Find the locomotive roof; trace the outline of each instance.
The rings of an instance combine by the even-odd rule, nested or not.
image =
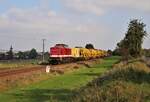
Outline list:
[[[67,48],[69,46],[65,44],[56,44],[55,47],[63,47]]]

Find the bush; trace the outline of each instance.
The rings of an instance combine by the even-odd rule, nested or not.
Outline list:
[[[142,82],[150,83],[150,71],[149,67],[145,66],[147,65],[141,62],[133,62],[135,63],[130,63],[126,65],[122,64],[123,63],[114,66],[116,67],[111,70],[103,74],[102,76],[95,80],[92,81],[94,82],[89,83],[89,85],[93,83],[95,84],[95,83],[99,85],[106,84],[104,83],[112,80],[118,80],[131,81],[137,83],[144,83]]]
[[[123,64],[122,62],[114,66],[116,68],[114,68],[106,73],[103,74],[103,75],[89,83],[86,87],[81,88],[74,96],[72,99],[72,102],[144,102],[148,100],[150,100],[150,91],[146,91],[150,88],[143,90],[143,86],[141,89],[141,85],[148,85],[149,88],[150,84],[150,70],[144,63],[137,61],[126,64]],[[144,87],[145,89],[145,86]]]
[[[144,98],[148,97],[147,96],[145,92],[144,94],[143,91],[142,91],[137,87],[133,84],[129,83],[128,83],[121,81],[113,81],[115,82],[111,82],[101,87],[98,86],[94,86],[88,87],[79,91],[78,95],[74,96],[74,99],[73,97],[72,102],[144,102]]]

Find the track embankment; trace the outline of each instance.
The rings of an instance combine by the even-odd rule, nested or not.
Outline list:
[[[2,69],[2,71],[0,68],[0,91],[4,91],[9,89],[17,87],[21,87],[25,85],[30,85],[31,83],[35,83],[43,80],[47,80],[47,79],[51,78],[51,76],[59,75],[69,72],[71,72],[80,68],[88,68],[93,67],[91,66],[97,64],[95,63],[99,63],[103,60],[97,59],[96,60],[82,61],[75,63],[70,63],[58,65],[51,65],[50,68],[50,72],[48,73],[46,73],[46,66],[40,66],[30,67],[26,67],[14,69],[9,69],[11,68],[6,69]]]
[[[42,66],[40,66],[38,67],[25,68],[17,69],[13,70],[15,69],[11,70],[11,69],[0,70],[0,77],[2,77],[14,75],[25,73],[31,72],[34,71],[42,70],[45,68]]]
[[[80,67],[86,67],[90,68],[91,65],[99,61],[99,59],[97,60],[82,61],[75,63],[71,63],[56,65],[51,65],[50,68],[50,72],[57,72],[61,74],[65,72],[66,71],[74,69],[78,69]],[[35,67],[27,67],[15,69],[5,68],[7,69],[3,68],[5,69],[0,69],[0,78],[3,77],[15,75],[15,76],[18,75],[26,73],[29,73],[34,71],[34,72],[38,71],[45,72],[45,70],[46,66],[37,66]]]

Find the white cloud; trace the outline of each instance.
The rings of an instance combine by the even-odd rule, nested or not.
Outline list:
[[[94,2],[91,0],[64,0],[63,3],[68,7],[72,9],[81,13],[92,13],[99,16],[103,14],[104,12],[102,8]]]
[[[34,45],[28,43],[35,43],[34,40],[33,41],[25,42],[20,43],[20,40],[18,40],[19,38],[22,39],[26,39],[26,38],[30,40],[32,39],[38,39],[38,40],[44,37],[49,38],[49,40],[53,42],[53,44],[60,41],[66,43],[72,39],[72,42],[70,42],[70,45],[72,45],[76,43],[76,40],[82,41],[83,38],[85,43],[88,40],[84,38],[89,36],[89,41],[93,39],[94,42],[95,38],[93,35],[94,34],[98,35],[102,33],[104,34],[107,31],[105,27],[96,23],[97,22],[80,22],[80,20],[78,19],[73,18],[69,18],[60,14],[57,14],[55,11],[49,10],[44,11],[40,9],[25,9],[15,8],[11,8],[6,12],[0,15],[0,36],[5,36],[5,38],[8,37],[7,41],[11,37],[12,37],[11,41],[14,41],[20,48],[21,44],[23,45],[27,45],[32,46]],[[81,45],[83,42],[80,42]],[[5,46],[1,45],[0,46],[4,46],[2,48]],[[1,40],[2,41],[5,39]]]
[[[7,28],[12,29],[17,31],[21,31],[23,32],[25,30],[33,32],[37,31],[42,32],[46,32],[44,31],[51,32],[61,32],[70,33],[74,32],[78,33],[82,33],[87,32],[85,33],[90,33],[94,31],[95,32],[99,32],[103,29],[97,29],[97,26],[101,26],[99,25],[95,25],[95,22],[91,23],[83,22],[80,23],[75,21],[79,21],[78,20],[72,21],[72,19],[69,19],[63,16],[58,14],[57,15],[55,11],[48,10],[50,11],[42,11],[33,9],[27,10],[16,8],[11,8],[11,9],[4,13],[5,14],[0,15],[0,25],[1,29]]]
[[[63,0],[62,3],[64,3],[65,6],[70,8],[71,9],[81,13],[90,13],[94,14],[98,16],[103,15],[106,11],[107,13],[107,10],[114,8],[116,8],[121,9],[119,8],[134,9],[143,11],[147,11],[150,12],[150,8],[149,3],[150,5],[150,0],[137,0],[139,1],[135,0]]]

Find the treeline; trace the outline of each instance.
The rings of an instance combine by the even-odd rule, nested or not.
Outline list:
[[[13,50],[12,46],[11,46],[9,51],[4,53],[0,53],[0,60],[6,60],[21,59],[40,59],[42,55],[42,53],[36,51],[36,49],[32,48],[31,50],[27,51],[20,51],[15,53]],[[48,57],[48,53],[47,51],[44,55],[47,57]]]
[[[117,56],[115,55],[121,56],[121,53],[119,49],[116,49],[112,51],[110,50],[108,50],[108,53],[112,55]],[[150,49],[142,49],[141,52],[142,55],[146,57],[150,57]]]
[[[36,50],[37,49],[32,48],[34,49],[29,50],[31,51],[24,51],[26,52],[19,51],[17,54],[16,52],[16,56],[19,58],[17,59],[33,59],[37,58],[38,54]]]

